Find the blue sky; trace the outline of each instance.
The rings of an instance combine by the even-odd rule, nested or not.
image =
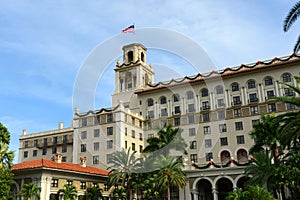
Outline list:
[[[66,127],[70,126],[73,115],[72,97],[74,84],[79,70],[82,64],[88,56],[97,46],[113,36],[120,34],[121,30],[134,22],[137,30],[149,27],[154,27],[173,30],[189,37],[199,44],[211,58],[217,69],[236,66],[257,61],[290,54],[299,32],[299,22],[294,25],[288,33],[284,33],[282,29],[283,21],[289,10],[296,2],[288,0],[253,0],[249,1],[233,0],[170,1],[145,0],[141,1],[120,1],[92,0],[84,2],[80,1],[24,1],[14,0],[8,1],[0,0],[0,59],[1,73],[0,86],[1,90],[0,107],[0,120],[9,130],[12,136],[11,149],[18,151],[19,143],[18,139],[25,127],[29,133],[56,129],[59,121],[63,121]],[[174,69],[179,77],[195,71],[186,71],[186,62],[170,53],[157,51],[149,49],[147,61]],[[99,82],[95,95],[95,108],[109,107],[114,85],[113,63],[106,70],[106,74]],[[158,80],[173,78],[164,75],[159,76]],[[121,57],[121,47],[119,47]]]

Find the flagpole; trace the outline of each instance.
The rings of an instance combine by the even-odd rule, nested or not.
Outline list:
[[[134,27],[134,33],[133,31],[134,34],[133,43],[135,43],[135,22],[133,23]]]

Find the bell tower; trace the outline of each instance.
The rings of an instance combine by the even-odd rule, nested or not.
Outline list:
[[[147,49],[142,44],[134,43],[123,46],[122,51],[123,49],[123,62],[117,61],[115,72],[115,92],[112,98],[112,106],[116,106],[121,100],[124,104],[124,105],[129,104],[130,99],[136,89],[140,89],[146,87],[148,83],[153,83],[154,77],[154,72],[151,65],[148,66],[146,63],[146,55]]]

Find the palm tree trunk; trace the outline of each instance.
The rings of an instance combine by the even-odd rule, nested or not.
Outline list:
[[[170,200],[171,199],[170,194],[170,187],[168,187],[167,192],[167,199]]]

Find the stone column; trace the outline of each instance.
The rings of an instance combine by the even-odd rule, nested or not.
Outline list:
[[[172,105],[171,100],[168,100],[168,107],[167,108],[168,116],[172,116]]]
[[[197,113],[200,112],[199,98],[199,97],[200,96],[196,95],[195,109],[196,114]]]
[[[241,97],[242,105],[245,105],[246,103],[244,91],[246,89],[243,87],[241,87]]]
[[[218,200],[218,192],[216,188],[212,188],[213,198],[214,200]]]
[[[215,105],[214,93],[212,91],[210,94],[210,104],[211,110],[214,110],[216,108],[214,107]]]
[[[185,108],[186,108],[184,100],[184,98],[182,98],[181,101],[181,114],[185,114],[186,112]]]
[[[229,91],[227,90],[225,90],[225,98],[224,96],[225,102],[225,106],[226,108],[231,106],[230,102],[230,98]]]
[[[279,96],[279,92],[278,81],[275,81],[275,96]]]

